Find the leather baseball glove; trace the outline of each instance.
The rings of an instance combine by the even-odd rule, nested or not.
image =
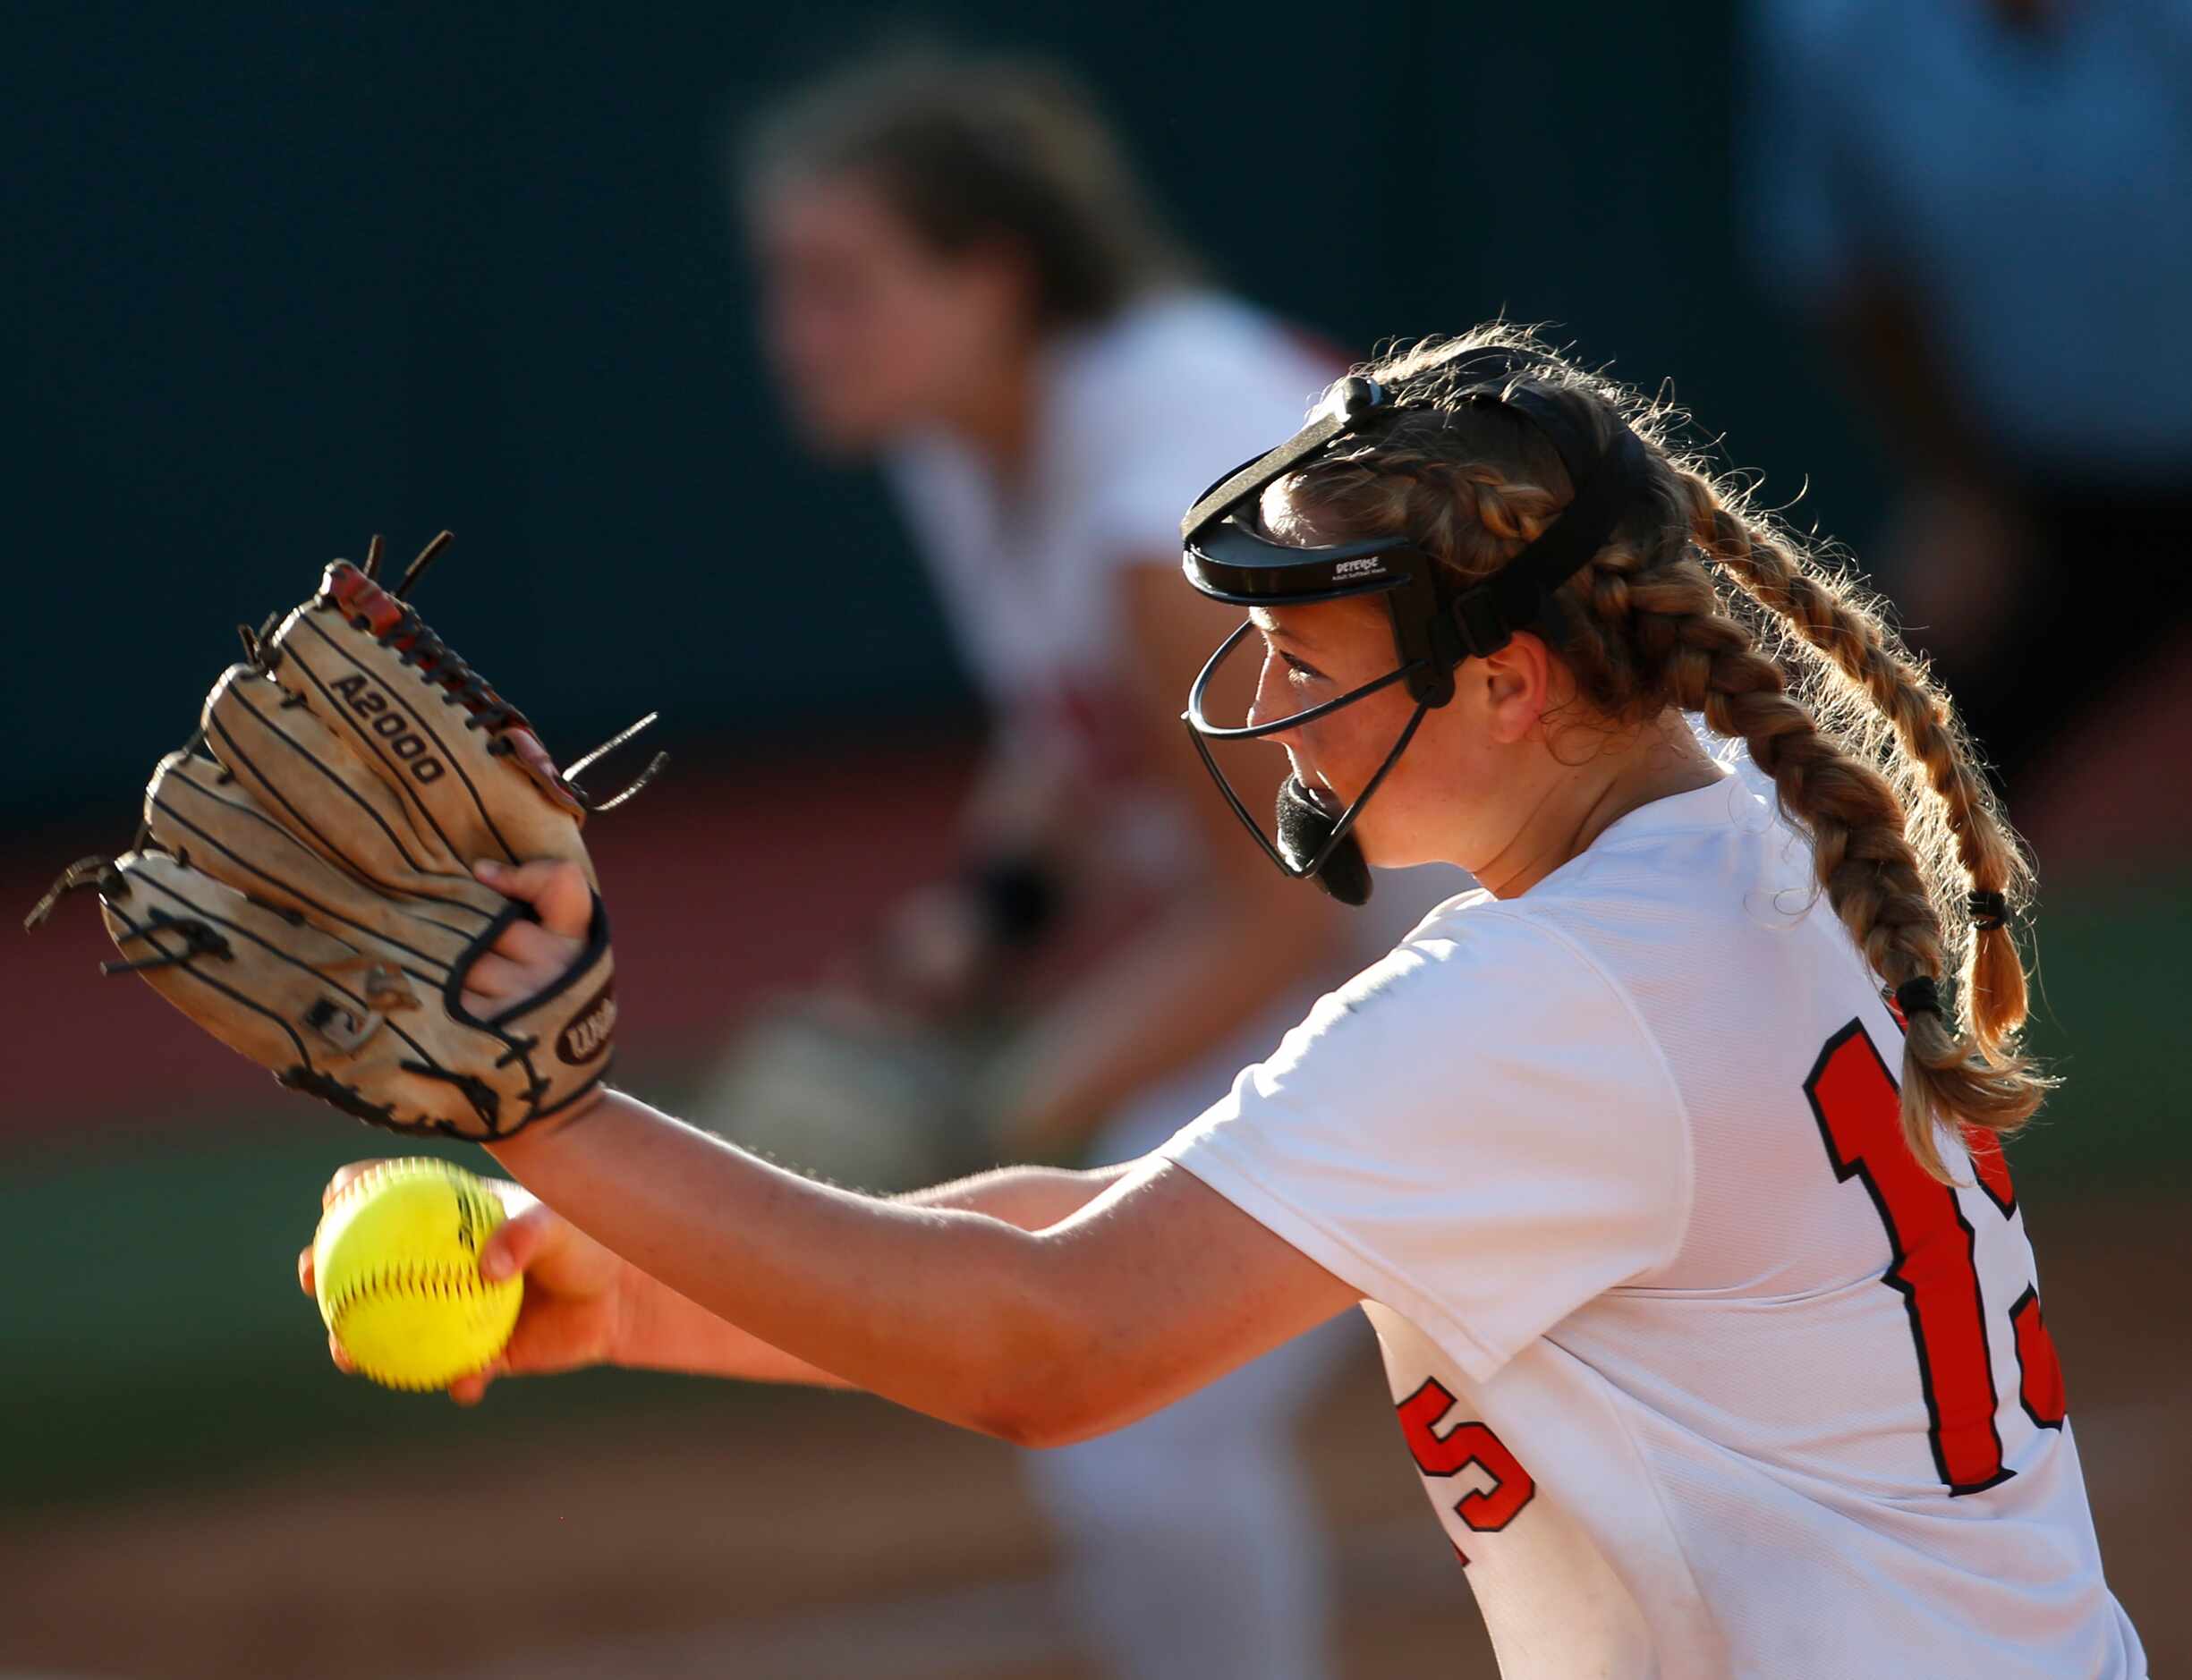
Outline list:
[[[34,927],[72,887],[97,887],[107,927],[124,958],[106,972],[137,973],[215,1037],[275,1072],[279,1082],[395,1132],[496,1140],[567,1107],[598,1086],[610,1065],[616,1007],[609,932],[581,829],[591,802],[550,759],[530,724],[428,627],[404,598],[449,539],[444,532],[390,591],[380,587],[378,537],[362,567],[334,562],[317,593],[276,624],[243,634],[249,661],[228,668],[204,702],[199,735],[154,770],[133,850],[73,864],[26,921]],[[575,861],[595,891],[590,938],[575,963],[554,987],[486,1020],[463,1007],[466,973],[512,921],[532,912],[473,878],[476,860],[513,864],[543,859]]]

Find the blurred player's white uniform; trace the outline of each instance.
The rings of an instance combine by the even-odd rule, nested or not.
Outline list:
[[[1159,883],[1181,886],[1202,848],[1176,800],[1147,780],[1123,736],[1126,633],[1116,609],[1122,565],[1177,565],[1180,514],[1216,479],[1291,433],[1339,366],[1260,313],[1220,295],[1190,293],[1162,295],[1049,345],[1039,384],[1042,406],[1024,479],[1008,496],[980,454],[942,431],[908,441],[886,467],[970,666],[1005,728],[1033,734],[1025,745],[1104,791],[1112,853]],[[1076,1594],[1086,1630],[1121,1672],[1137,1678],[1308,1680],[1325,1673],[1327,1584],[1322,1542],[1296,1457],[1293,1426],[1337,1361],[1364,1339],[1343,1319],[1122,1432],[1026,1460],[1031,1484],[1073,1548]],[[1461,878],[1386,877],[1374,917],[1356,921],[1364,946],[1337,972],[1313,976],[1193,1067],[1139,1094],[1096,1138],[1092,1165],[1142,1156],[1222,1092],[1241,1066],[1264,1054],[1325,988],[1387,945]]]
[[[1902,1036],[1873,975],[1813,884],[1808,852],[1742,775],[1633,811],[1527,894],[1508,902],[1472,892],[1440,906],[1390,955],[1335,993],[1162,1152],[1366,1295],[1405,1437],[1484,1613],[1507,1678],[1942,1676],[2094,1680],[2145,1674],[2137,1637],[2106,1588],[2021,1214],[1998,1151],[1950,1158],[1970,1184],[1952,1190],[1924,1175],[1903,1145],[1893,1082]]]

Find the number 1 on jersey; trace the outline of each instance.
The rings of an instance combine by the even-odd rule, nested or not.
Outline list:
[[[1902,1134],[1899,1088],[1862,1022],[1853,1021],[1827,1043],[1805,1085],[1838,1180],[1861,1180],[1885,1228],[1894,1259],[1880,1280],[1904,1296],[1914,1337],[1935,1468],[1952,1495],[1970,1494],[1997,1485],[2015,1473],[2003,1462],[1986,1315],[1974,1260],[1975,1235],[1954,1189],[1930,1176],[1912,1156]],[[2059,1427],[2062,1415],[2060,1369],[2039,1311],[2036,1293],[2029,1288],[2009,1311],[2023,1379],[2021,1397],[2028,1415],[2044,1427]],[[2005,1219],[2015,1212],[2014,1194],[1997,1146],[1989,1140],[1974,1153],[1977,1177],[1988,1198]]]

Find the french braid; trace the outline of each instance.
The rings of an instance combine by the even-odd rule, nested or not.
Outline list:
[[[1674,445],[1672,412],[1567,362],[1523,331],[1499,325],[1455,340],[1427,341],[1362,369],[1409,408],[1379,431],[1290,477],[1288,498],[1336,536],[1407,535],[1466,583],[1489,575],[1546,527],[1574,494],[1557,451],[1511,408],[1445,401],[1493,366],[1560,403],[1594,437],[1627,423],[1644,439],[1652,457],[1651,486],[1602,549],[1560,590],[1567,632],[1558,649],[1587,707],[1619,723],[1644,722],[1672,707],[1700,715],[1715,733],[1744,741],[1787,816],[1809,836],[1819,887],[1886,988],[1958,975],[1953,1014],[1918,1009],[1908,1015],[1900,1083],[1905,1135],[1917,1160],[1945,1180],[1938,1124],[2006,1135],[2032,1116],[2050,1083],[2016,1048],[2027,1002],[2021,958],[2007,925],[1975,927],[1972,894],[1999,894],[2011,912],[2029,901],[2031,868],[1978,768],[1947,697],[1900,644],[1876,603],[1766,519],[1748,513],[1742,490]]]
[[[1968,950],[1959,989],[1966,1026],[1992,1048],[2012,1039],[2026,1018],[2026,976],[2007,920],[2028,902],[2032,870],[1974,759],[1947,697],[1901,647],[1849,581],[1817,565],[1736,504],[1723,501],[1707,477],[1682,473],[1695,541],[1761,606],[1776,615],[1819,658],[1861,691],[1892,729],[1902,751],[1888,756],[1892,772],[1926,787],[1938,798],[1970,893],[1999,895],[2006,914],[1975,928],[1967,893],[1935,905],[1945,927],[1965,936],[1958,943]]]

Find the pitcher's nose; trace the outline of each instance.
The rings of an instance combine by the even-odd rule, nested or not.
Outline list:
[[[1245,720],[1247,727],[1257,728],[1301,708],[1297,697],[1291,693],[1286,683],[1286,666],[1275,651],[1267,649],[1259,669],[1256,687]],[[1296,732],[1287,729],[1262,738],[1269,743],[1284,745],[1295,737]]]

